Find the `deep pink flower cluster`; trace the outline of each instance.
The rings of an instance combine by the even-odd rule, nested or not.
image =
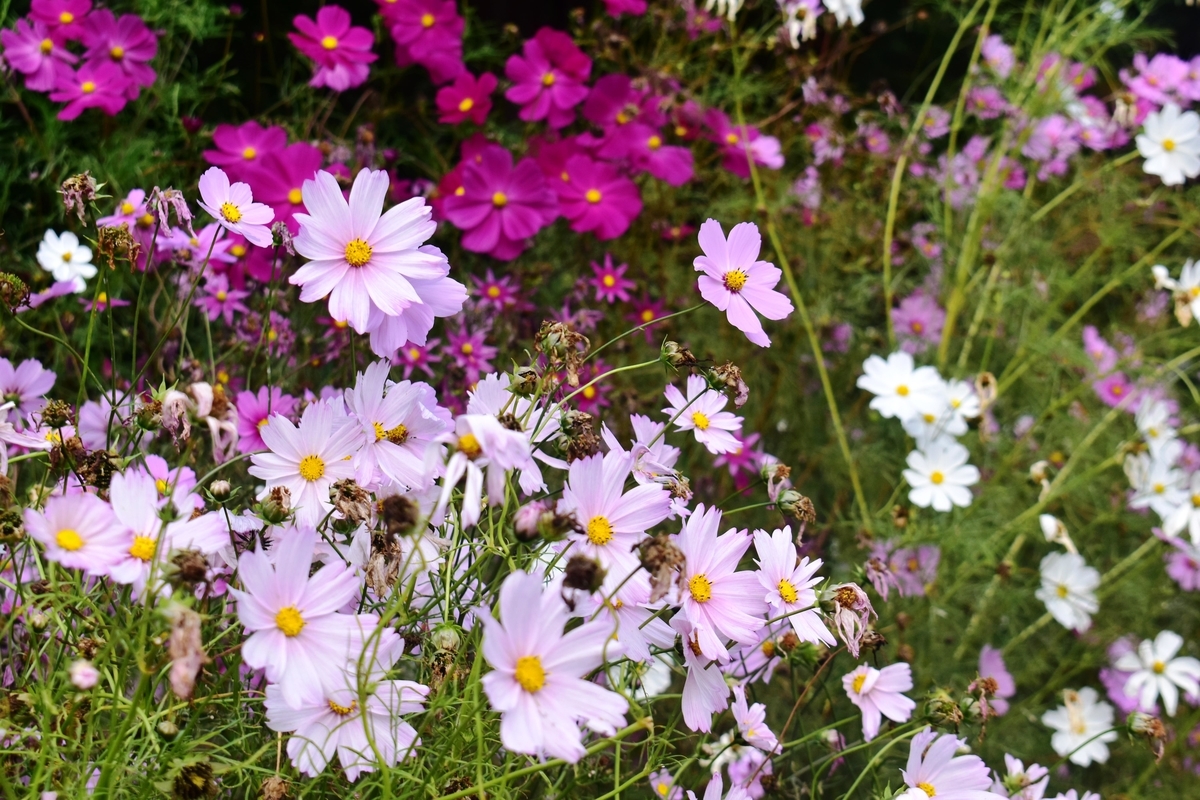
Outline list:
[[[315,63],[314,75],[308,84],[313,87],[326,87],[339,92],[358,86],[366,81],[369,73],[369,65],[378,58],[371,50],[375,38],[367,28],[352,26],[350,13],[340,6],[331,5],[320,8],[315,19],[299,14],[292,20],[298,32],[287,34],[295,47]]]
[[[12,70],[23,75],[27,89],[47,93],[53,101],[65,104],[57,116],[62,120],[73,120],[88,108],[99,108],[111,117],[139,96],[141,88],[153,85],[157,76],[150,64],[157,52],[157,37],[136,14],[115,15],[107,9],[92,10],[92,0],[33,0],[29,16],[18,20],[13,28],[0,31],[3,59]],[[82,57],[69,49],[73,42],[83,47]]]
[[[463,62],[463,35],[465,24],[457,10],[455,0],[376,0],[385,24],[391,33],[396,46],[396,61],[399,66],[420,65],[426,68],[434,85],[441,85],[453,81],[467,70]]]

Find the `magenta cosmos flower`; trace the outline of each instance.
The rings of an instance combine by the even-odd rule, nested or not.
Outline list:
[[[297,142],[280,150],[268,152],[260,158],[254,159],[254,166],[244,167],[243,175],[259,198],[274,209],[275,215],[274,221],[283,221],[294,235],[300,229],[294,215],[304,212],[303,189],[304,182],[315,178],[325,159],[320,150],[307,142]]]
[[[389,27],[396,46],[396,61],[400,67],[415,63],[426,67],[435,86],[455,80],[465,69],[462,56],[464,21],[457,11],[455,0],[378,0],[382,14]]]
[[[364,169],[355,178],[348,203],[332,173],[319,171],[315,180],[304,181],[302,195],[308,213],[295,215],[301,229],[294,242],[297,253],[310,260],[289,278],[289,282],[302,287],[301,301],[314,302],[328,296],[330,313],[335,319],[348,321],[358,333],[366,333],[373,306],[387,315],[397,316],[423,301],[410,279],[437,280],[444,278],[448,269],[445,257],[435,248],[420,248],[436,228],[423,198],[412,198],[382,214],[389,183],[387,172]]]
[[[525,249],[527,239],[552,222],[558,212],[555,198],[537,164],[532,159],[523,159],[514,167],[511,153],[499,146],[489,146],[472,159],[463,162],[462,192],[446,198],[444,207],[447,220],[466,232],[462,241],[463,248],[473,252],[486,253],[503,260],[510,260]]]
[[[113,116],[123,108],[126,103],[125,91],[128,80],[120,69],[111,62],[84,62],[76,72],[59,73],[54,91],[50,92],[50,100],[67,104],[58,114],[57,118],[64,121],[74,120],[87,108],[98,108],[108,115]]]
[[[563,174],[568,178],[556,183],[561,213],[571,221],[571,229],[580,232],[594,232],[599,240],[608,240],[622,235],[641,211],[642,203],[637,186],[628,178],[620,174],[612,164],[595,161],[584,155],[574,155],[566,161]]]
[[[681,593],[680,610],[671,624],[678,629],[685,620],[700,653],[707,658],[727,662],[731,657],[724,641],[731,639],[743,645],[758,642],[756,632],[763,627],[765,606],[756,573],[737,570],[738,563],[752,542],[746,531],[733,528],[718,537],[723,513],[717,507],[707,508],[702,503],[686,521],[675,542],[687,559],[681,577],[685,588]]]
[[[519,117],[526,121],[546,120],[551,128],[558,129],[573,121],[575,114],[574,108],[588,96],[588,90],[584,84],[591,72],[592,62],[565,33],[544,27],[524,43],[522,55],[511,55],[506,63],[506,75],[514,85],[504,94],[510,101],[521,106]]]
[[[99,9],[89,16],[82,38],[86,48],[85,57],[90,61],[110,61],[122,71],[127,78],[126,93],[129,100],[136,99],[141,87],[154,85],[156,73],[149,65],[157,53],[157,37],[136,14],[124,14],[118,18],[108,9]]]
[[[266,247],[272,245],[273,237],[267,226],[274,217],[274,210],[261,203],[253,202],[252,192],[248,184],[239,182],[231,185],[228,177],[222,169],[214,166],[209,168],[198,181],[201,198],[198,204],[226,230],[244,237],[255,246]]]
[[[439,113],[439,122],[443,124],[457,124],[469,120],[478,126],[483,124],[492,106],[491,96],[498,84],[497,78],[490,72],[482,74],[477,80],[470,72],[463,71],[450,86],[445,86],[438,91],[436,101]]]
[[[288,37],[297,48],[316,63],[316,69],[309,85],[313,87],[327,87],[337,92],[341,92],[364,83],[369,75],[369,66],[378,56],[370,51],[375,39],[367,28],[352,26],[350,13],[340,6],[328,5],[319,9],[315,20],[304,15],[298,15],[292,20],[299,33],[289,33]]]
[[[694,268],[705,273],[699,279],[699,289],[703,298],[725,313],[730,323],[745,333],[750,341],[760,346],[769,347],[770,343],[755,312],[771,320],[784,320],[793,310],[792,302],[781,293],[774,290],[782,274],[773,264],[758,260],[762,239],[755,223],[740,223],[732,228],[727,242],[719,222],[709,218],[699,229],[699,243],[704,255],[694,258]]]
[[[87,26],[91,24],[91,20],[85,20],[92,8],[92,0],[32,0],[29,17],[46,25],[54,39],[60,43],[81,39]]]
[[[914,688],[910,666],[906,663],[901,662],[885,667],[882,671],[864,663],[843,677],[843,686],[851,702],[860,708],[862,716],[864,740],[870,741],[878,734],[883,715],[896,722],[906,722],[916,707],[916,703],[902,694]]]
[[[47,92],[54,89],[60,77],[72,75],[71,65],[79,59],[51,37],[49,29],[42,22],[19,19],[14,30],[0,30],[0,44],[3,48],[3,57],[12,69],[25,75],[25,87],[34,91]]]
[[[505,579],[499,594],[499,621],[486,612],[478,615],[484,626],[483,655],[493,670],[483,677],[483,687],[491,706],[501,713],[500,733],[503,746],[512,752],[538,756],[544,754],[574,763],[585,756],[580,723],[603,735],[612,735],[625,720],[628,704],[623,697],[583,677],[609,660],[617,659],[620,647],[612,639],[612,624],[606,620],[587,622],[566,634],[562,632],[570,617],[558,586],[543,587],[543,576],[514,572]]]
[[[213,134],[213,142],[217,149],[204,151],[203,156],[211,164],[225,168],[227,172],[240,179],[246,175],[245,170],[251,167],[260,166],[264,157],[271,153],[282,151],[287,145],[287,135],[283,128],[276,126],[265,128],[255,121],[248,121],[239,126],[227,125],[218,125]]]
[[[720,109],[709,109],[703,120],[710,130],[710,139],[717,144],[723,157],[723,167],[730,172],[743,178],[750,178],[750,157],[757,165],[772,169],[780,169],[785,163],[778,138],[761,134],[754,126],[735,126]]]
[[[248,391],[242,391],[237,395],[238,427],[239,438],[238,445],[239,452],[246,453],[268,449],[258,432],[266,425],[274,413],[290,418],[296,407],[296,399],[290,395],[284,394],[280,388],[263,386],[255,393]]]
[[[596,292],[596,300],[611,304],[617,301],[628,302],[630,299],[629,290],[635,288],[635,282],[624,277],[629,264],[614,266],[611,254],[606,252],[603,267],[595,262],[590,263],[595,277],[590,282]]]

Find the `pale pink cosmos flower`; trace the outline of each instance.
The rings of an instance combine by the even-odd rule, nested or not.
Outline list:
[[[577,606],[576,614],[589,619],[594,618],[607,620],[614,630],[623,652],[628,658],[648,664],[655,663],[650,644],[666,651],[674,647],[677,633],[656,614],[661,604],[650,605],[651,587],[648,573],[641,568],[627,576],[609,569],[599,590]]]
[[[545,586],[542,576],[515,571],[506,578],[499,592],[499,621],[486,613],[478,615],[484,626],[482,653],[493,670],[483,677],[483,688],[492,707],[501,713],[500,734],[503,746],[512,752],[538,756],[547,755],[575,763],[586,755],[579,724],[603,735],[611,735],[624,723],[628,705],[623,697],[584,678],[587,674],[620,655],[619,645],[611,638],[612,626],[606,621],[587,622],[563,635],[569,615],[558,585]]]
[[[448,268],[445,256],[436,248],[420,246],[432,235],[436,227],[424,198],[414,197],[382,213],[390,181],[385,171],[361,170],[355,178],[348,203],[333,175],[323,170],[303,184],[302,193],[307,213],[294,215],[301,228],[294,241],[297,253],[310,261],[289,278],[289,282],[302,287],[301,301],[316,302],[328,296],[330,314],[337,320],[348,321],[358,333],[367,332],[373,307],[390,316],[399,316],[412,306],[424,302],[411,280],[435,281],[445,278]]]
[[[843,677],[843,686],[851,702],[860,708],[862,715],[864,740],[870,741],[878,734],[883,715],[899,724],[908,720],[916,706],[915,702],[902,694],[913,688],[911,669],[907,663],[902,662],[885,667],[882,671],[864,663]]]
[[[107,575],[113,566],[119,562],[128,546],[128,532],[118,525],[109,505],[91,493],[52,497],[46,502],[43,512],[28,507],[24,512],[25,528],[29,535],[44,547],[46,558],[67,568],[82,570],[93,576]]]
[[[237,603],[237,616],[249,634],[242,646],[242,659],[248,667],[265,670],[267,679],[278,684],[283,702],[297,711],[308,704],[326,702],[326,687],[338,685],[348,662],[376,626],[379,618],[369,614],[339,614],[338,610],[359,596],[362,582],[345,562],[333,561],[309,576],[317,536],[312,529],[293,529],[278,538],[269,553],[260,549],[240,555],[237,570],[244,589],[228,589]]]
[[[462,524],[467,527],[476,525],[482,513],[482,500],[486,470],[486,492],[490,506],[504,502],[507,471],[537,468],[532,458],[530,438],[527,433],[508,429],[492,414],[463,414],[456,419],[454,430],[443,435],[438,441],[454,446],[454,451],[446,462],[441,491],[433,516],[438,517],[445,512],[457,484],[465,475],[461,516]],[[441,452],[432,448],[427,453]]]
[[[327,402],[314,402],[305,408],[298,427],[280,414],[273,414],[266,425],[260,427],[259,434],[271,452],[253,454],[249,473],[265,481],[267,491],[277,486],[285,487],[290,491],[297,524],[315,528],[333,508],[329,498],[329,489],[335,481],[356,476],[350,459],[362,444],[362,432],[346,418],[336,418],[333,406]]]
[[[737,571],[738,563],[752,542],[746,531],[733,528],[718,537],[722,514],[718,507],[705,508],[701,503],[686,521],[682,530],[675,538],[687,561],[681,575],[685,586],[676,619],[687,620],[701,653],[706,657],[725,663],[731,658],[723,640],[732,639],[742,645],[757,642],[756,632],[764,625],[764,604],[755,572]]]
[[[745,333],[750,341],[762,347],[770,347],[770,342],[755,312],[771,320],[782,320],[795,310],[787,297],[774,290],[783,273],[771,263],[758,260],[762,239],[755,223],[740,223],[732,228],[727,241],[719,221],[708,219],[699,230],[699,243],[704,255],[694,258],[694,270],[705,273],[698,279],[701,296],[726,314],[730,323]]]
[[[72,663],[68,669],[69,680],[77,688],[85,691],[94,688],[98,682],[100,675],[99,671],[90,660],[78,659]]]
[[[710,389],[703,376],[689,375],[686,386],[687,392],[686,398],[674,385],[668,385],[663,392],[671,407],[662,410],[674,423],[679,431],[693,430],[697,442],[705,446],[711,453],[718,454],[737,451],[742,445],[733,434],[742,430],[742,418],[723,410],[728,400],[723,393]]]
[[[752,797],[744,787],[735,784],[731,786],[728,793],[724,793],[723,777],[718,772],[712,775],[701,800],[752,800]],[[697,800],[696,794],[689,789],[687,793],[688,800]]]
[[[498,418],[502,415],[509,414],[518,421],[527,420],[530,430],[526,431],[532,450],[532,457],[518,473],[518,482],[523,493],[530,494],[547,490],[538,461],[559,470],[568,470],[568,463],[549,454],[537,445],[551,441],[561,433],[561,409],[556,405],[547,406],[543,403],[536,403],[531,399],[514,395],[509,389],[510,379],[507,374],[491,373],[480,379],[469,393],[467,407],[467,414],[491,415]]]
[[[572,554],[581,553],[600,560],[605,567],[623,578],[638,568],[638,560],[635,549],[649,529],[665,520],[670,513],[670,494],[658,484],[641,484],[625,492],[624,485],[630,474],[633,458],[621,452],[610,452],[603,455],[597,454],[571,462],[565,487],[558,507],[559,513],[572,513],[582,531],[568,535]]]
[[[274,239],[267,225],[274,219],[274,211],[264,204],[253,202],[253,195],[249,185],[241,182],[230,184],[229,178],[223,170],[216,166],[210,168],[200,177],[199,188],[202,197],[198,204],[223,227],[230,232],[241,235],[256,246],[269,247]]]
[[[913,738],[906,767],[902,772],[905,783],[911,791],[902,796],[909,800],[915,800],[921,797],[943,800],[1003,800],[1004,796],[990,791],[992,783],[988,768],[977,755],[955,755],[967,742],[951,734],[940,734],[927,728]]]
[[[801,641],[816,643],[821,642],[829,646],[836,646],[836,641],[822,620],[814,587],[824,580],[815,574],[823,565],[821,558],[810,562],[808,557],[799,559],[789,526],[769,533],[758,529],[753,533],[759,568],[757,575],[762,587],[767,590],[765,601],[772,608],[772,617],[786,614],[788,621]]]
[[[777,738],[766,724],[766,706],[761,703],[747,704],[744,685],[733,686],[734,701],[731,708],[734,719],[743,738],[751,745],[767,753],[773,753],[779,745]]]
[[[711,732],[713,716],[728,707],[731,690],[719,665],[702,654],[697,637],[689,621],[678,616],[671,623],[682,634],[684,662],[687,672],[681,699],[681,708],[685,724],[694,732]]]

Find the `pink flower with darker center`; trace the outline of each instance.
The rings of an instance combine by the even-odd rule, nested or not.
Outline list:
[[[464,21],[457,11],[455,0],[377,0],[385,22],[389,27],[396,46],[396,60],[399,67],[415,63],[425,67],[434,85],[440,85],[456,79],[466,69],[462,59]]]
[[[536,121],[545,119],[551,128],[558,129],[568,124],[574,119],[576,106],[587,97],[588,91],[584,83],[590,75],[592,62],[565,33],[544,27],[524,43],[522,54],[510,56],[506,64],[506,75],[514,85],[504,93],[506,98],[522,107],[518,116],[525,121]]]
[[[19,19],[14,30],[0,30],[0,44],[3,48],[3,57],[12,69],[25,75],[25,87],[34,91],[47,92],[53,90],[61,76],[69,76],[72,72],[71,65],[78,61],[78,57],[68,51],[61,42],[56,42],[47,26],[36,20]]]
[[[492,106],[491,96],[498,84],[497,78],[490,72],[482,74],[477,80],[470,72],[464,71],[455,80],[453,84],[442,88],[438,91],[436,98],[439,114],[439,122],[443,124],[457,124],[469,120],[478,125],[483,125]]]
[[[576,155],[567,160],[563,171],[569,179],[556,184],[562,214],[570,220],[572,230],[579,232],[594,232],[598,239],[605,240],[615,238],[625,233],[642,208],[640,193],[632,180],[618,173],[615,167],[608,163],[595,161],[584,155]]]
[[[370,51],[375,39],[368,29],[351,25],[350,13],[339,6],[329,5],[319,9],[315,20],[304,15],[297,15],[292,21],[300,33],[289,33],[288,37],[299,50],[314,61],[317,67],[308,85],[315,87],[327,87],[339,93],[364,83],[369,75],[369,66],[378,56]]]
[[[532,159],[523,159],[514,166],[512,156],[505,148],[491,145],[463,164],[462,191],[446,198],[444,205],[447,220],[466,232],[462,241],[463,248],[473,252],[487,253],[502,260],[510,260],[525,249],[527,240],[552,221],[557,214],[557,203],[541,171]]]
[[[136,99],[141,87],[154,85],[157,73],[149,65],[157,53],[157,37],[136,14],[125,14],[117,17],[108,9],[99,9],[89,16],[82,38],[86,47],[85,58],[94,61],[111,61],[125,74],[128,80],[126,91],[128,99]]]
[[[762,347],[770,347],[770,342],[755,312],[771,320],[782,320],[792,313],[793,306],[786,296],[774,290],[782,275],[781,271],[771,263],[758,260],[762,239],[755,223],[740,223],[732,228],[727,241],[719,221],[709,219],[700,227],[699,244],[704,254],[694,259],[694,269],[704,273],[699,279],[699,289],[703,298],[724,312],[732,325],[745,333],[750,341]]]
[[[113,116],[125,106],[128,80],[124,73],[112,62],[85,62],[76,72],[64,71],[56,74],[56,86],[50,94],[50,100],[67,104],[58,114],[57,118],[64,121],[74,120],[87,108],[100,108],[106,115]]]

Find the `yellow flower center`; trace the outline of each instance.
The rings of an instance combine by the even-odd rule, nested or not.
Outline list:
[[[352,700],[349,706],[342,706],[331,699],[326,702],[328,702],[328,706],[333,713],[339,716],[344,717],[354,713],[357,709],[357,701]]]
[[[267,417],[262,418],[257,424],[257,428],[260,430],[270,422],[269,418]]]
[[[469,355],[473,354],[474,347],[470,342],[466,342],[460,347],[460,351],[465,355]]]
[[[853,691],[856,693],[861,693],[864,684],[867,676],[863,673],[858,675],[853,679],[852,684]]]
[[[322,47],[327,50],[333,50],[337,48],[338,44],[337,38],[330,36],[326,36],[322,38],[321,43]]]
[[[458,437],[458,450],[471,459],[477,458],[483,452],[480,444],[474,434],[470,433],[466,433]]]
[[[1124,387],[1119,384],[1113,385],[1111,390],[1112,394],[1116,396],[1120,396],[1124,392]]]
[[[242,156],[244,160],[252,160],[256,157],[257,153],[255,148],[251,146],[247,146],[243,151]]]
[[[364,266],[370,259],[372,255],[372,247],[365,241],[356,237],[350,241],[345,247],[344,253],[347,263],[356,268]]]
[[[923,332],[924,326],[921,322],[917,321],[913,321],[910,326],[911,330],[916,334],[920,334]]]
[[[415,360],[419,359],[421,354],[419,350],[415,347],[410,349],[408,352],[410,359]]]
[[[523,656],[516,661],[515,678],[522,688],[531,693],[535,693],[545,686],[546,673],[538,656]]]
[[[1155,661],[1152,666],[1152,671],[1156,674],[1161,674],[1165,672],[1165,663],[1161,661]]]
[[[712,585],[705,575],[701,574],[692,577],[688,583],[688,588],[692,598],[699,603],[705,603],[712,599]]]
[[[703,432],[708,429],[710,425],[709,417],[702,412],[697,411],[692,414],[692,420],[695,427]]]
[[[223,290],[219,290],[216,294],[216,299],[220,302],[224,302],[228,299],[228,294]]]
[[[1168,138],[1162,141],[1162,147],[1164,151],[1169,152],[1173,152],[1176,148],[1176,144],[1174,140]]]
[[[725,287],[732,292],[738,292],[745,286],[748,277],[745,271],[739,269],[735,269],[726,273],[723,280]]]
[[[316,481],[323,477],[325,470],[325,465],[323,460],[317,455],[309,455],[302,458],[299,464],[299,473],[302,478],[307,481]]]
[[[776,645],[773,640],[768,639],[761,644],[761,652],[768,658],[775,656]]]
[[[630,116],[623,110],[616,115],[615,120],[618,124],[623,125],[630,121]]]
[[[62,260],[65,262],[70,262],[72,259],[72,253],[68,251],[62,254]]]
[[[84,541],[77,531],[73,529],[67,528],[59,531],[56,535],[56,543],[61,549],[73,552],[83,548]]]
[[[569,182],[570,178],[569,173],[564,170],[560,175],[560,180],[564,182]]]
[[[155,220],[154,216],[150,213],[146,212],[138,219],[137,223],[140,227],[147,228],[151,227],[154,224]]]
[[[542,77],[542,81],[543,86],[548,87],[552,86],[555,82],[556,79],[554,74],[551,72],[546,72]]]
[[[672,785],[664,781],[660,781],[656,786],[656,790],[660,796],[667,797],[669,793]]]
[[[432,27],[435,23],[435,16],[429,13],[424,13],[421,18],[421,23],[424,28],[428,28]]]
[[[94,92],[96,88],[96,84],[92,81],[85,81],[81,86],[81,91],[86,94],[89,94]]]
[[[40,51],[44,54],[49,54],[53,49],[53,41],[47,37],[46,39],[42,40],[39,46]]]
[[[114,46],[110,49],[110,56],[115,60],[122,60],[125,54],[124,48],[118,45]]]
[[[458,105],[458,110],[463,113],[470,111],[474,105],[474,100],[470,97],[464,97]]]
[[[59,17],[60,23],[64,25],[71,24],[74,20],[74,14],[68,11],[63,11]]]
[[[120,209],[120,213],[124,215],[128,215],[132,214],[135,208],[130,202],[126,201],[122,203]]]
[[[728,133],[725,138],[728,144],[737,144],[740,138],[734,133]]]
[[[107,293],[102,291],[97,296],[97,305],[106,305],[108,301]]]
[[[936,421],[936,417],[932,414],[927,413],[922,415],[922,417],[927,424],[931,424]]]
[[[500,288],[494,285],[489,287],[486,291],[487,296],[493,299],[496,299],[500,297],[502,293]]]
[[[217,373],[217,379],[218,383],[224,384],[228,384],[230,379],[230,375],[227,371],[223,369],[219,369]]]
[[[615,286],[615,277],[611,275],[605,275],[602,280],[603,285],[606,287],[611,288]]]
[[[919,782],[916,787],[922,790],[928,797],[933,798],[936,794],[935,788],[930,784],[926,782]]]
[[[585,197],[588,203],[594,204],[599,203],[602,198],[601,192],[594,188],[587,190]]]
[[[681,125],[677,125],[674,129],[675,135],[679,137],[683,137],[687,135],[688,131],[686,127]]]
[[[1153,491],[1157,494],[1161,494],[1165,492],[1165,485],[1161,483],[1157,483],[1153,485]]]
[[[508,202],[508,199],[505,193],[497,191],[493,194],[492,201],[495,208],[502,208],[506,206]]]
[[[1200,494],[1194,494],[1190,497],[1194,507],[1200,508]]]
[[[597,393],[595,387],[588,385],[590,386],[585,386],[582,392],[583,397],[589,400],[594,399]]]
[[[303,196],[301,188],[292,188],[287,195],[288,202],[293,205],[298,205],[302,203]]]
[[[131,556],[144,562],[152,559],[156,548],[156,540],[152,538],[143,536],[135,536],[133,543],[129,550]]]
[[[279,610],[275,618],[277,627],[288,637],[294,637],[298,635],[306,624],[298,609],[292,606],[288,606]]]
[[[647,141],[648,147],[652,150],[656,150],[660,148],[662,144],[662,139],[657,135],[652,135]]]
[[[163,479],[156,479],[155,483],[156,491],[161,495],[165,495],[167,491],[168,487],[167,482]]]
[[[647,323],[652,322],[655,318],[654,312],[650,309],[646,309],[641,312],[640,317],[643,323]]]
[[[223,202],[220,208],[220,211],[225,220],[234,224],[238,223],[242,217],[242,213],[237,206],[230,202]]]
[[[400,424],[390,429],[385,429],[381,423],[375,422],[374,427],[377,442],[385,439],[395,444],[402,444],[408,439],[408,431],[406,425]]]
[[[798,593],[794,585],[788,579],[783,579],[779,581],[778,590],[782,600],[786,603],[795,603],[798,599]]]
[[[945,479],[945,477],[942,472],[936,470],[931,473],[930,478],[931,483],[935,485],[939,485],[943,483]]]
[[[1065,599],[1069,594],[1069,587],[1063,584],[1059,584],[1056,588],[1056,593],[1059,598]]]
[[[465,188],[462,186],[458,186],[454,191],[455,196],[461,196],[465,194]]]
[[[590,543],[594,545],[601,546],[605,545],[612,540],[614,530],[610,521],[605,516],[595,516],[588,521],[587,528],[587,537]]]

